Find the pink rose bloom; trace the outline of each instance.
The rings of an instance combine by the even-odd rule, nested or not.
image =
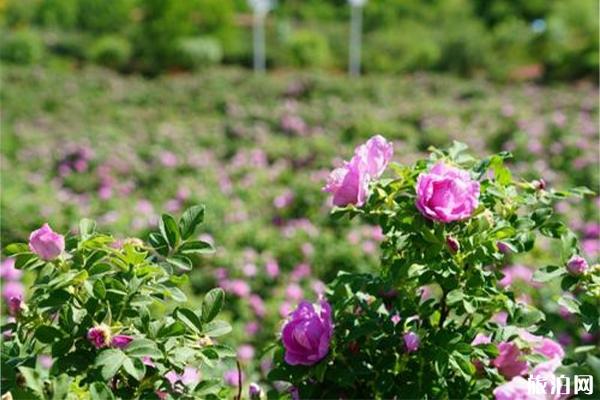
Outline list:
[[[248,301],[252,309],[256,316],[261,318],[265,316],[266,312],[266,309],[264,303],[262,299],[259,295],[255,294],[251,294],[248,300]]]
[[[376,179],[380,177],[387,166],[393,155],[393,145],[380,135],[376,135],[369,139],[365,144],[358,146],[355,150],[355,157],[359,157],[364,161],[366,174],[369,175],[370,179]]]
[[[557,382],[555,372],[557,368],[561,366],[561,360],[557,358],[538,364],[531,373],[530,376],[534,382],[540,382],[539,386],[543,381],[546,385],[538,387],[537,392],[540,393],[545,393],[544,400],[557,400],[568,397],[565,396],[570,388],[562,387],[556,387]]]
[[[200,373],[196,368],[190,366],[186,366],[183,373],[179,374],[172,370],[166,373],[165,377],[170,384],[173,390],[174,388],[178,381],[187,386],[193,386],[199,383],[201,378]]]
[[[237,369],[233,369],[226,371],[224,374],[224,380],[226,384],[230,386],[237,387],[240,379]],[[242,372],[241,380],[243,384],[244,381],[244,374]]]
[[[525,341],[529,343],[535,353],[541,354],[545,356],[550,359],[557,358],[560,360],[564,359],[565,353],[561,345],[557,342],[551,339],[540,336],[534,335],[529,332],[523,330],[519,332],[520,338]]]
[[[337,168],[330,173],[326,185],[323,190],[333,195],[333,204],[337,206],[345,206],[351,204],[361,207],[365,202],[367,197],[369,178],[359,157],[354,157],[351,161],[346,163],[343,167]]]
[[[527,373],[528,365],[526,361],[522,359],[522,354],[516,344],[507,342],[503,342],[498,345],[499,355],[492,361],[492,365],[498,369],[498,370],[505,378],[510,379],[516,376],[519,376]]]
[[[470,217],[477,205],[480,192],[480,183],[472,179],[467,171],[452,167],[443,162],[439,162],[427,173],[422,173],[417,180],[416,192],[417,196],[416,205],[421,214],[427,218],[436,221],[446,223],[463,220]]]
[[[279,266],[276,260],[272,259],[270,259],[266,262],[265,267],[265,269],[268,276],[272,279],[276,278],[279,274]]]
[[[546,400],[546,396],[543,394],[533,394],[532,395],[529,382],[523,378],[519,376],[514,378],[510,381],[499,386],[493,391],[496,400]]]
[[[22,275],[22,271],[15,268],[15,258],[7,258],[0,263],[0,278],[11,281],[19,280]]]
[[[52,366],[54,362],[53,358],[49,355],[41,355],[38,357],[38,361],[41,367],[45,369],[50,369]]]
[[[99,349],[104,347],[108,347],[111,342],[111,337],[110,328],[104,324],[101,324],[89,329],[87,334],[87,338],[96,349]]]
[[[290,283],[286,288],[285,295],[286,293],[286,298],[293,301],[297,301],[302,299],[303,297],[303,291],[301,287],[297,284],[295,283]]]
[[[304,301],[300,303],[298,307],[291,315],[282,330],[282,341],[285,348],[285,362],[290,365],[312,365],[323,359],[329,351],[330,343],[333,333],[333,324],[331,314],[331,306],[324,300],[317,304],[314,304]]]
[[[9,281],[3,283],[2,288],[2,296],[7,302],[12,298],[23,298],[24,292],[24,287],[20,282],[16,281]]]
[[[40,229],[31,232],[29,239],[29,247],[32,252],[36,254],[42,259],[47,261],[57,258],[64,250],[65,244],[63,236],[54,232],[46,222]]]
[[[496,323],[502,326],[506,326],[508,318],[508,313],[505,311],[500,311],[498,312],[492,316],[491,320]]]
[[[124,335],[117,335],[112,338],[111,343],[112,347],[117,347],[115,348],[123,349],[127,347],[132,340],[133,342],[133,338],[132,336]]]

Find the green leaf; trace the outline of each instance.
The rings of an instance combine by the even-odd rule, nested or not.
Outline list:
[[[204,219],[205,207],[202,205],[197,205],[189,208],[184,212],[179,222],[179,226],[182,238],[187,239],[193,235],[198,225],[202,223]]]
[[[7,245],[4,250],[7,256],[9,256],[24,253],[30,253],[30,251],[29,246],[25,243],[14,243]]]
[[[222,308],[224,303],[225,296],[224,291],[220,288],[214,288],[208,292],[203,300],[202,305],[202,321],[206,322],[211,321],[218,315]]]
[[[211,337],[215,337],[222,336],[230,332],[231,332],[232,328],[230,324],[225,321],[219,320],[214,320],[204,325],[203,333],[207,336]]]
[[[185,325],[181,322],[177,321],[167,325],[163,326],[157,333],[157,337],[161,338],[166,337],[171,337],[180,336],[185,334]]]
[[[41,342],[47,344],[53,343],[55,340],[59,339],[63,336],[62,332],[58,329],[52,326],[46,325],[42,325],[36,329],[35,336],[36,339]]]
[[[99,299],[105,299],[106,295],[106,288],[102,280],[96,280],[93,285],[93,292],[95,297]]]
[[[141,381],[144,377],[146,372],[146,368],[142,361],[138,358],[133,359],[129,358],[126,358],[123,363],[123,367],[126,372],[138,381]]]
[[[179,247],[179,252],[183,254],[209,254],[214,253],[215,250],[211,244],[203,241],[192,241],[186,242]]]
[[[191,309],[185,308],[177,308],[174,314],[176,318],[185,324],[192,331],[197,333],[201,332],[202,328],[202,324],[199,317]]]
[[[135,339],[131,341],[125,350],[126,354],[133,357],[150,357],[154,359],[159,359],[163,357],[162,352],[158,348],[155,342],[151,340],[143,338]]]
[[[127,357],[121,350],[115,349],[107,349],[100,352],[96,358],[95,363],[96,366],[101,367],[101,372],[102,376],[105,380],[109,380],[116,374],[123,364]]]
[[[97,400],[114,400],[115,398],[113,394],[107,385],[103,382],[95,382],[90,385],[90,394],[92,399]]]
[[[533,276],[533,280],[539,282],[547,282],[554,279],[559,277],[567,273],[565,268],[560,267],[552,265],[549,265],[536,270]]]
[[[110,265],[105,263],[97,263],[99,264],[95,264],[90,268],[89,273],[89,275],[92,276],[103,274],[109,271],[112,269]]]
[[[170,246],[171,248],[175,248],[179,241],[179,232],[176,221],[171,215],[167,214],[163,214],[159,223],[159,229],[163,237]]]
[[[569,312],[577,314],[581,313],[580,312],[580,307],[579,309],[580,304],[578,300],[577,299],[570,296],[564,295],[558,300],[558,304],[566,308]]]
[[[452,305],[459,302],[460,301],[464,298],[464,295],[462,289],[455,289],[451,291],[447,294],[447,296],[446,301],[448,305]]]
[[[515,318],[515,324],[520,327],[528,327],[532,326],[541,321],[545,319],[544,313],[537,309],[533,307],[529,306],[522,306],[517,308]]]
[[[188,257],[182,256],[174,256],[166,259],[167,262],[177,268],[183,271],[190,271],[192,268],[192,264]]]
[[[85,240],[91,236],[95,233],[96,226],[96,222],[90,219],[85,218],[80,221],[79,226],[79,232],[83,240]]]
[[[35,392],[41,395],[43,394],[43,390],[42,381],[39,372],[34,369],[26,367],[19,367],[18,369],[21,374],[24,378],[26,387]]]

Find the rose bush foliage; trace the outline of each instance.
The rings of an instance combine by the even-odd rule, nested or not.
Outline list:
[[[185,274],[191,267],[194,258],[213,252],[211,244],[193,239],[196,227],[203,222],[204,206],[194,206],[185,211],[179,221],[167,214],[163,215],[157,232],[150,233],[149,244],[135,238],[116,240],[110,235],[97,232],[92,220],[81,220],[78,235],[59,235],[47,224],[31,234],[29,244],[18,243],[7,246],[6,252],[14,256],[16,269],[30,272],[36,277],[25,299],[14,295],[9,302],[10,321],[2,327],[2,393],[10,391],[14,398],[51,399],[74,399],[157,398],[164,399],[229,398],[229,389],[223,387],[217,371],[222,359],[235,356],[235,351],[219,343],[217,338],[232,330],[227,322],[216,319],[224,303],[224,292],[220,288],[209,291],[198,309],[186,308],[186,294],[179,288],[189,280]]]
[[[568,356],[545,324],[545,313],[516,296],[510,285],[502,284],[502,266],[505,258],[532,251],[537,238],[544,237],[554,240],[560,255],[553,265],[539,266],[532,279],[543,284],[559,281],[564,294],[556,303],[569,311],[577,323],[590,333],[598,330],[600,297],[600,265],[590,265],[581,257],[577,237],[554,211],[553,203],[570,196],[582,196],[590,192],[584,188],[563,191],[547,188],[543,180],[531,182],[515,177],[504,164],[512,155],[506,151],[480,160],[468,154],[464,145],[456,143],[446,151],[433,149],[429,158],[410,165],[390,165],[395,175],[392,179],[378,179],[368,174],[366,164],[377,157],[366,157],[361,170],[357,153],[344,167],[333,172],[325,189],[333,194],[333,204],[346,206],[334,209],[333,218],[358,217],[382,227],[385,237],[382,243],[381,267],[378,274],[339,273],[336,279],[327,286],[326,297],[319,303],[331,309],[333,335],[311,326],[311,318],[297,321],[303,305],[287,319],[274,355],[275,366],[268,376],[295,398],[488,398],[507,399],[522,394],[528,377],[582,374],[600,375],[600,350],[595,346],[581,346]],[[300,353],[314,355],[316,346],[330,337],[327,354],[320,352],[307,363],[295,362]],[[338,202],[339,193],[354,193]],[[291,340],[289,330],[292,323],[296,325]],[[549,386],[546,398],[553,398]],[[352,179],[338,179],[351,174]]]

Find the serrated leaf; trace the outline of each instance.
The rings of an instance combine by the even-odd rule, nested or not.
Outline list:
[[[222,336],[230,332],[231,332],[232,328],[230,324],[225,321],[219,320],[214,320],[204,325],[203,329],[203,333],[207,336],[211,337],[215,337]]]
[[[184,212],[180,220],[179,224],[181,235],[184,240],[190,237],[194,234],[196,229],[198,225],[202,223],[204,219],[205,207],[202,205],[197,205],[189,208]]]
[[[207,322],[211,321],[218,315],[222,308],[224,303],[225,296],[224,291],[220,288],[214,288],[208,292],[203,300],[202,305],[202,321]]]
[[[118,371],[127,357],[121,350],[115,349],[107,349],[98,354],[95,361],[95,366],[101,367],[101,371],[102,377],[106,380],[111,379]]]
[[[129,358],[126,358],[123,363],[123,367],[126,372],[131,376],[137,380],[141,381],[145,375],[146,371],[146,367],[141,360],[137,358],[133,359]]]
[[[159,229],[163,237],[170,246],[172,248],[176,247],[179,241],[180,236],[179,231],[177,224],[175,220],[171,215],[167,214],[163,214],[159,223]]]
[[[201,332],[202,328],[202,324],[199,317],[191,309],[185,308],[179,308],[174,313],[175,317],[186,325],[192,331],[197,333]]]

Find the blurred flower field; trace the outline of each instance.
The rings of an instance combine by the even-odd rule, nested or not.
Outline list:
[[[185,288],[193,304],[200,302],[193,294],[206,292],[217,285],[228,294],[224,316],[233,326],[233,333],[224,340],[236,345],[246,382],[263,381],[271,358],[267,348],[284,319],[302,299],[315,300],[339,271],[370,272],[378,270],[379,244],[383,237],[379,228],[330,217],[331,199],[321,190],[330,171],[351,154],[355,146],[377,133],[394,142],[394,162],[411,163],[425,155],[429,146],[446,147],[455,140],[468,144],[476,155],[505,151],[514,153],[513,173],[557,190],[584,185],[599,194],[598,88],[587,82],[541,86],[530,83],[504,85],[432,74],[418,74],[396,77],[370,75],[358,80],[312,72],[258,76],[236,68],[215,69],[196,74],[166,75],[151,81],[89,66],[77,71],[50,68],[2,66],[2,156],[1,231],[3,243],[26,240],[30,232],[49,221],[56,232],[74,231],[80,218],[89,217],[117,234],[146,236],[157,225],[161,212],[179,213],[192,204],[205,203],[208,211],[200,239],[215,244],[216,254],[196,260]],[[522,302],[533,302],[549,313],[547,327],[568,351],[582,344],[600,344],[600,334],[578,332],[566,308],[557,304],[561,287],[532,283],[533,270],[542,267],[556,250],[542,240],[528,257],[510,257],[501,286],[516,288]],[[585,255],[591,264],[600,260],[600,199],[597,195],[560,202],[556,210],[567,215],[567,224],[578,233]],[[31,277],[15,273],[6,257],[2,262],[3,295],[6,300],[26,287]],[[227,383],[237,385],[237,370],[223,371]]]

